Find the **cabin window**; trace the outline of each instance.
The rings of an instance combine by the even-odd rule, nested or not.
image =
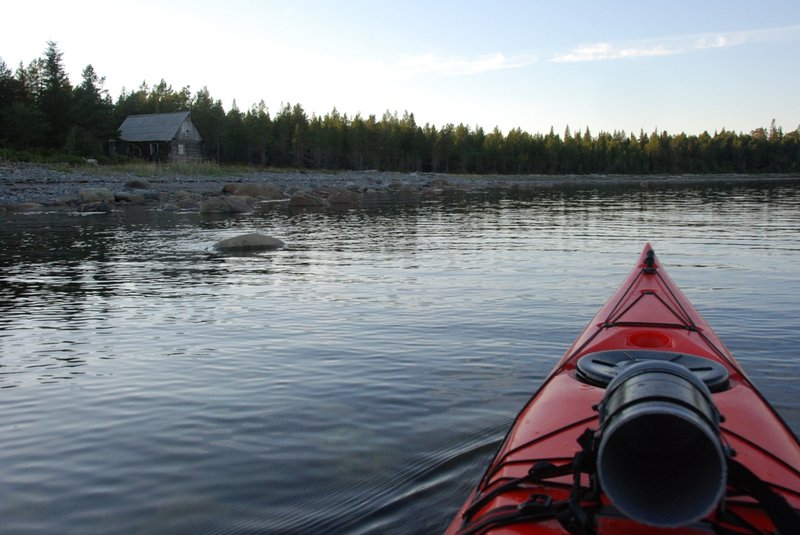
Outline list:
[[[182,156],[183,155],[185,155],[185,148],[184,144],[178,144],[178,154]]]

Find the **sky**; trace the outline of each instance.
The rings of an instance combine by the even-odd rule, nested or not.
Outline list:
[[[301,104],[308,115],[324,115],[336,108],[340,113],[382,116],[384,112],[412,112],[418,125],[464,124],[486,130],[520,128],[531,133],[573,130],[677,133],[697,134],[725,129],[741,133],[768,126],[773,119],[787,132],[800,127],[800,1],[792,0],[549,1],[391,0],[192,1],[80,2],[26,0],[6,3],[0,11],[0,57],[13,69],[43,55],[49,40],[57,43],[72,85],[80,85],[83,67],[91,63],[115,101],[124,87],[129,91],[164,80],[176,90],[188,85],[192,93],[204,87],[229,110],[235,103],[242,112],[263,100],[273,115],[284,103]]]

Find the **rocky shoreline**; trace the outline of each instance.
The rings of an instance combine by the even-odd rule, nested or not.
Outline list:
[[[89,167],[67,168],[33,164],[0,164],[0,212],[25,212],[60,209],[78,211],[106,212],[131,205],[150,205],[163,210],[196,210],[207,213],[235,213],[251,211],[258,202],[284,202],[296,207],[357,207],[398,202],[408,203],[458,192],[478,192],[493,189],[525,189],[632,184],[647,188],[654,184],[696,184],[702,182],[731,182],[761,180],[800,180],[800,175],[762,175],[623,176],[585,175],[555,176],[473,176],[425,173],[399,173],[372,171],[330,172],[257,171],[237,173],[226,176],[188,175],[177,174],[173,176],[157,174],[143,178],[132,173]]]

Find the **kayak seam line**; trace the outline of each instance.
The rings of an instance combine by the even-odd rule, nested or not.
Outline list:
[[[655,272],[658,278],[664,287],[670,295],[675,303],[688,321],[691,326],[696,327],[696,325],[693,320],[691,316],[687,312],[685,308],[676,294],[673,290],[671,285],[667,283],[667,282],[660,272]]]
[[[723,425],[720,429],[752,447],[794,473],[795,475],[800,476],[800,471],[796,468],[760,445],[734,431]],[[800,492],[794,491],[792,490],[793,493],[800,495]],[[780,487],[780,485],[772,485]]]
[[[539,442],[557,434],[588,423],[599,418],[596,414],[571,423],[567,425],[544,434],[520,445],[506,452],[490,470],[486,473],[484,480],[487,481],[504,466],[513,461],[507,461],[508,457],[513,454],[517,453]],[[486,486],[484,482],[484,488]]]
[[[609,319],[614,316],[617,310],[625,300],[635,285],[642,276],[643,271],[639,271],[635,277],[631,281],[621,297],[617,302],[609,313],[607,317]]]

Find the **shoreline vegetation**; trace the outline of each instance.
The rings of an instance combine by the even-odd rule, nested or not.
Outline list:
[[[655,183],[682,184],[708,180],[797,179],[800,168],[800,129],[786,133],[775,122],[743,134],[724,130],[696,135],[615,131],[592,134],[590,129],[532,134],[516,128],[505,133],[462,124],[418,125],[413,113],[385,112],[382,117],[340,114],[335,108],[326,115],[307,114],[301,105],[285,103],[273,114],[263,101],[243,112],[234,103],[228,111],[205,87],[193,93],[188,86],[175,90],[163,80],[153,87],[144,82],[134,92],[123,89],[115,101],[103,87],[105,80],[89,65],[83,70],[81,84],[73,86],[64,69],[62,53],[55,42],[49,41],[43,55],[13,71],[0,57],[0,212],[59,210],[106,213],[125,206],[146,205],[163,210],[198,210],[204,213],[239,213],[252,211],[265,202],[284,202],[294,207],[352,207],[415,202],[486,190],[636,184],[646,188]],[[119,136],[118,127],[128,115],[172,112],[187,109],[203,138],[205,161],[192,164],[141,161],[107,155],[104,146]]]
[[[77,163],[89,159],[104,165],[127,161],[123,158],[113,159],[106,155],[105,144],[118,137],[118,128],[127,115],[187,111],[203,137],[204,159],[222,165],[340,171],[380,170],[385,172],[484,175],[661,175],[720,173],[751,174],[800,172],[800,127],[787,133],[773,120],[768,128],[758,127],[748,133],[723,130],[698,135],[617,131],[592,133],[588,126],[562,132],[530,133],[516,127],[507,132],[462,124],[418,125],[413,113],[384,112],[382,116],[340,113],[336,108],[324,115],[308,114],[300,104],[283,103],[273,112],[263,102],[241,111],[234,101],[229,110],[204,87],[193,93],[188,86],[176,90],[163,79],[153,87],[144,82],[136,91],[123,89],[115,101],[104,87],[104,79],[89,65],[83,70],[81,84],[73,86],[64,69],[62,54],[55,42],[49,41],[43,56],[13,70],[0,58],[0,162]]]

